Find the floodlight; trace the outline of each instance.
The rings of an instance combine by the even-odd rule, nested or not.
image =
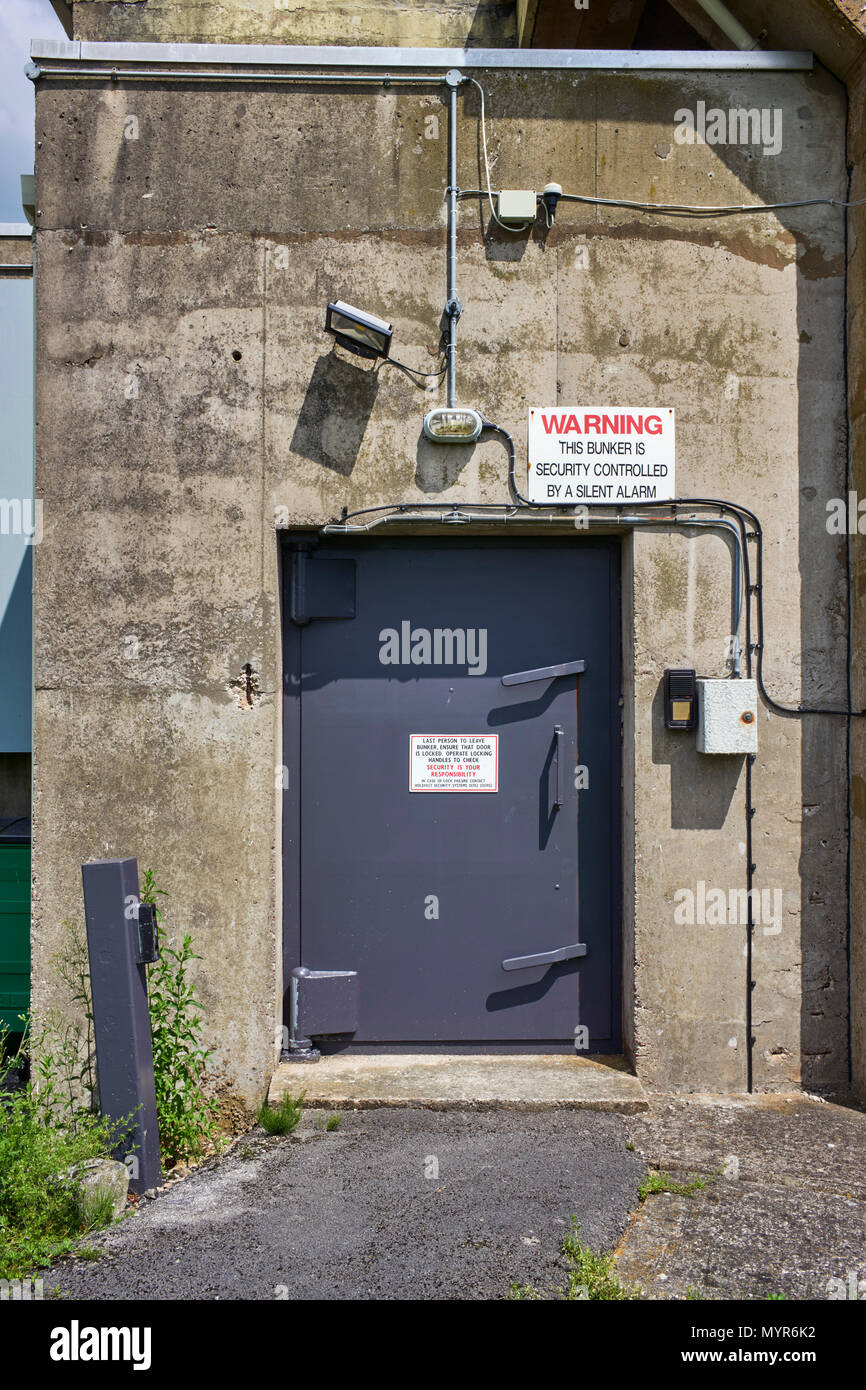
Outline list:
[[[325,330],[333,334],[339,344],[358,355],[369,358],[388,357],[393,330],[392,324],[341,301],[336,301],[327,305]]]

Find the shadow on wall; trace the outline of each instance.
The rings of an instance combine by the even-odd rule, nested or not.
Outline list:
[[[664,679],[659,682],[654,698],[652,714],[652,759],[655,764],[670,765],[671,811],[671,829],[720,830],[724,827],[745,761],[745,755],[705,755],[697,752],[695,732],[666,730],[664,723]]]
[[[471,459],[475,448],[474,444],[465,445],[433,443],[422,432],[419,436],[416,452],[415,484],[424,493],[439,493],[453,486],[459,479],[461,473]]]
[[[290,447],[293,452],[347,477],[353,470],[376,398],[379,386],[377,371],[370,368],[359,366],[339,356],[333,350],[317,360],[296,424]]]

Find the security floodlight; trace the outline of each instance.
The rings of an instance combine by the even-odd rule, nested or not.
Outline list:
[[[336,301],[327,305],[325,330],[333,334],[340,345],[358,355],[368,358],[388,357],[393,330],[392,324],[341,301]]]
[[[423,424],[424,434],[430,441],[444,443],[469,443],[478,439],[484,424],[482,417],[478,411],[467,407],[441,407],[433,409],[426,414]]]

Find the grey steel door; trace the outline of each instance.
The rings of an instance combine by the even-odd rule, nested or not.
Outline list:
[[[587,1027],[591,1052],[619,1050],[619,761],[618,550],[614,542],[469,539],[434,541],[410,539],[322,545],[301,554],[288,543],[284,564],[285,730],[285,967],[359,971],[360,1025],[352,1045],[469,1045],[478,1049],[574,1047],[576,1027]]]

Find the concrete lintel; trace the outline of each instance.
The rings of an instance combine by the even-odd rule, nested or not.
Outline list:
[[[219,66],[287,69],[446,70],[452,68],[499,70],[728,71],[810,71],[814,60],[811,52],[727,51],[564,50],[412,48],[215,44],[68,42],[52,40],[33,40],[30,56],[35,62],[114,65],[127,64],[139,69],[153,63],[163,66]]]

